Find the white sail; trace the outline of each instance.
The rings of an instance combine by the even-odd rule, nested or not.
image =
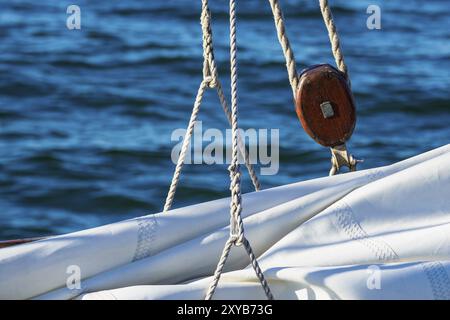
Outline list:
[[[243,214],[247,236],[259,260],[275,298],[343,299],[400,298],[450,298],[450,164],[450,144],[390,166],[312,180],[246,194],[243,198]],[[229,199],[226,198],[161,213],[0,250],[0,299],[69,299],[73,298],[96,299],[169,299],[174,298],[199,299],[203,297],[229,232]],[[248,258],[242,248],[233,248],[215,298],[252,299],[264,298],[264,294],[252,270],[247,268]],[[81,275],[80,289],[67,286],[69,266],[78,266]],[[380,284],[384,290],[376,289]]]

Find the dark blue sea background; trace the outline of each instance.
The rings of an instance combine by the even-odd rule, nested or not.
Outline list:
[[[202,73],[201,31],[199,22],[200,0],[104,1],[66,1],[2,0],[0,14],[0,239],[60,234],[161,211],[174,168],[170,155],[175,142],[170,139],[173,130],[186,127]],[[360,169],[386,165],[443,145],[450,142],[450,51],[449,4],[446,0],[416,1],[330,0],[339,31],[357,105],[358,121],[349,148],[357,157],[365,159]],[[328,175],[330,151],[314,143],[302,130],[295,113],[281,49],[278,42],[268,0],[238,0],[239,93],[240,123],[241,128],[280,129],[280,167],[278,175],[261,177],[261,185],[265,188]],[[317,0],[281,0],[287,24],[287,31],[294,49],[299,69],[318,63],[334,63]],[[188,165],[183,172],[174,206],[178,207],[228,196],[229,176],[225,165]],[[226,93],[229,98],[229,74],[228,1],[210,0],[217,62]],[[200,115],[204,127],[226,129],[227,123],[215,92],[211,90],[206,94]],[[367,7],[373,3],[381,7],[381,30],[370,30],[366,27]],[[71,3],[81,7],[81,30],[67,30],[67,8]],[[242,187],[247,192],[253,190],[246,172]]]

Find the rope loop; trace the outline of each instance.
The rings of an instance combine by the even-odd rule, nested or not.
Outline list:
[[[332,154],[331,161],[331,168],[328,176],[332,176],[340,172],[340,168],[344,166],[348,167],[350,171],[356,171],[356,167],[358,163],[363,162],[363,160],[355,159],[353,155],[349,154],[345,144],[343,144],[330,148]]]
[[[207,88],[216,88],[217,86],[217,80],[211,76],[207,76],[203,78],[204,83],[209,87]]]
[[[234,174],[234,171],[235,173],[238,169],[238,165],[236,163],[232,163],[228,166],[227,170],[229,171],[230,175],[230,176]]]
[[[207,83],[209,88],[213,88],[217,87],[217,73],[215,65],[212,44],[211,16],[207,0],[203,0],[202,5],[202,12],[200,17],[203,37],[203,54],[204,58],[203,73],[203,78],[205,79],[211,76],[211,80]]]
[[[230,232],[230,236],[229,239],[234,246],[238,247],[243,245],[244,241],[244,237],[243,235],[235,234],[231,234]]]

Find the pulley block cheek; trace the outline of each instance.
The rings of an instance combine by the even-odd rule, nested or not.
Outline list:
[[[308,135],[318,143],[327,147],[335,147],[344,144],[352,136],[356,121],[356,111],[353,97],[345,75],[335,68],[327,64],[322,64],[310,67],[304,70],[299,77],[299,83],[296,94],[296,111],[301,124]]]

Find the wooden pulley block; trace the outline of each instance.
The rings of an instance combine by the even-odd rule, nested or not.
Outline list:
[[[296,111],[300,121],[305,131],[318,143],[327,147],[332,147],[343,144],[349,139],[353,132],[356,121],[356,111],[353,96],[344,74],[327,63],[310,67],[304,70],[299,77],[299,85],[296,94]]]

